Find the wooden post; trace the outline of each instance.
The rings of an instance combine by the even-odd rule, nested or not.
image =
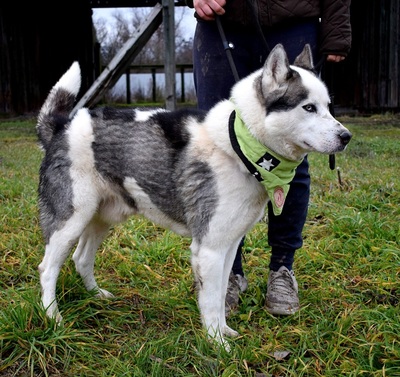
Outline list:
[[[174,0],[162,0],[163,10],[164,39],[165,51],[165,106],[167,110],[176,110],[176,82],[175,71],[176,73],[175,64],[175,30],[174,7]]]
[[[155,104],[157,98],[156,95],[156,91],[157,87],[156,82],[156,70],[155,68],[151,68],[152,82],[152,100]]]
[[[181,72],[181,102],[184,103],[185,101],[185,81],[184,77],[185,71],[184,67],[182,66],[180,70]]]
[[[75,114],[77,110],[84,106],[89,107],[93,106],[100,100],[106,89],[111,88],[129,67],[134,59],[138,54],[162,22],[162,6],[157,3],[150,14],[142,23],[139,28],[127,42],[121,48],[89,89],[82,97],[75,106],[70,115],[71,117]]]
[[[126,100],[127,104],[131,104],[131,93],[130,76],[130,69],[128,68],[126,72]]]

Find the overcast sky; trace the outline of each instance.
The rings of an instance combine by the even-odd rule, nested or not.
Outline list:
[[[175,18],[177,19],[181,17],[181,14],[183,14],[183,21],[182,30],[185,35],[185,39],[189,39],[193,37],[194,33],[196,22],[195,18],[193,16],[194,10],[184,6],[175,7]],[[115,12],[120,12],[122,13],[127,11],[130,12],[132,8],[93,8],[93,19],[96,20],[100,18],[103,18],[109,21],[111,27],[114,20],[112,16]]]

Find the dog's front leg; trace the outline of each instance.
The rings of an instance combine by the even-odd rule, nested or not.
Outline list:
[[[203,241],[200,247],[197,242],[193,241],[191,246],[192,252],[192,265],[194,276],[198,290],[198,303],[203,325],[207,332],[209,338],[224,346],[229,351],[229,346],[227,342],[224,338],[224,335],[231,336],[238,336],[237,332],[227,326],[226,322],[225,311],[226,284],[224,280],[226,264],[225,263],[226,256],[230,249],[230,245],[216,250],[206,246]]]

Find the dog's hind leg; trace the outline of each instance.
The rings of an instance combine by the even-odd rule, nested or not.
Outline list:
[[[94,276],[95,253],[107,234],[110,225],[99,219],[93,219],[87,226],[80,238],[76,249],[72,257],[77,271],[82,278],[85,286],[88,291],[97,291],[97,297],[106,298],[114,297],[111,293],[98,287],[97,283]]]
[[[46,246],[45,250],[45,254],[43,259],[39,266],[41,288],[42,294],[42,303],[48,316],[56,319],[57,322],[61,322],[62,318],[59,312],[56,300],[56,282],[61,268],[74,244],[74,241],[65,242],[62,232],[55,232]]]
[[[87,211],[86,215],[76,214],[71,217],[57,230],[50,236],[45,248],[45,253],[43,259],[38,268],[40,273],[40,280],[42,295],[42,304],[45,309],[48,316],[54,318],[60,323],[62,318],[59,312],[56,297],[56,284],[61,268],[73,247],[76,243],[93,215],[93,212]]]
[[[59,312],[56,300],[56,284],[61,268],[77,240],[78,236],[72,236],[65,227],[60,230],[54,232],[50,238],[48,243],[45,248],[45,253],[43,259],[38,268],[40,273],[40,280],[42,296],[42,304],[45,309],[48,316],[56,319],[57,322],[61,322],[62,318]]]

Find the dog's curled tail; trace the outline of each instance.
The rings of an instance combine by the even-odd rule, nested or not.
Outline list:
[[[43,148],[46,149],[50,144],[54,134],[65,126],[65,125],[69,120],[69,115],[73,108],[74,103],[80,88],[81,82],[81,74],[80,67],[78,62],[74,62],[68,70],[52,88],[39,113],[36,129],[39,141]]]

